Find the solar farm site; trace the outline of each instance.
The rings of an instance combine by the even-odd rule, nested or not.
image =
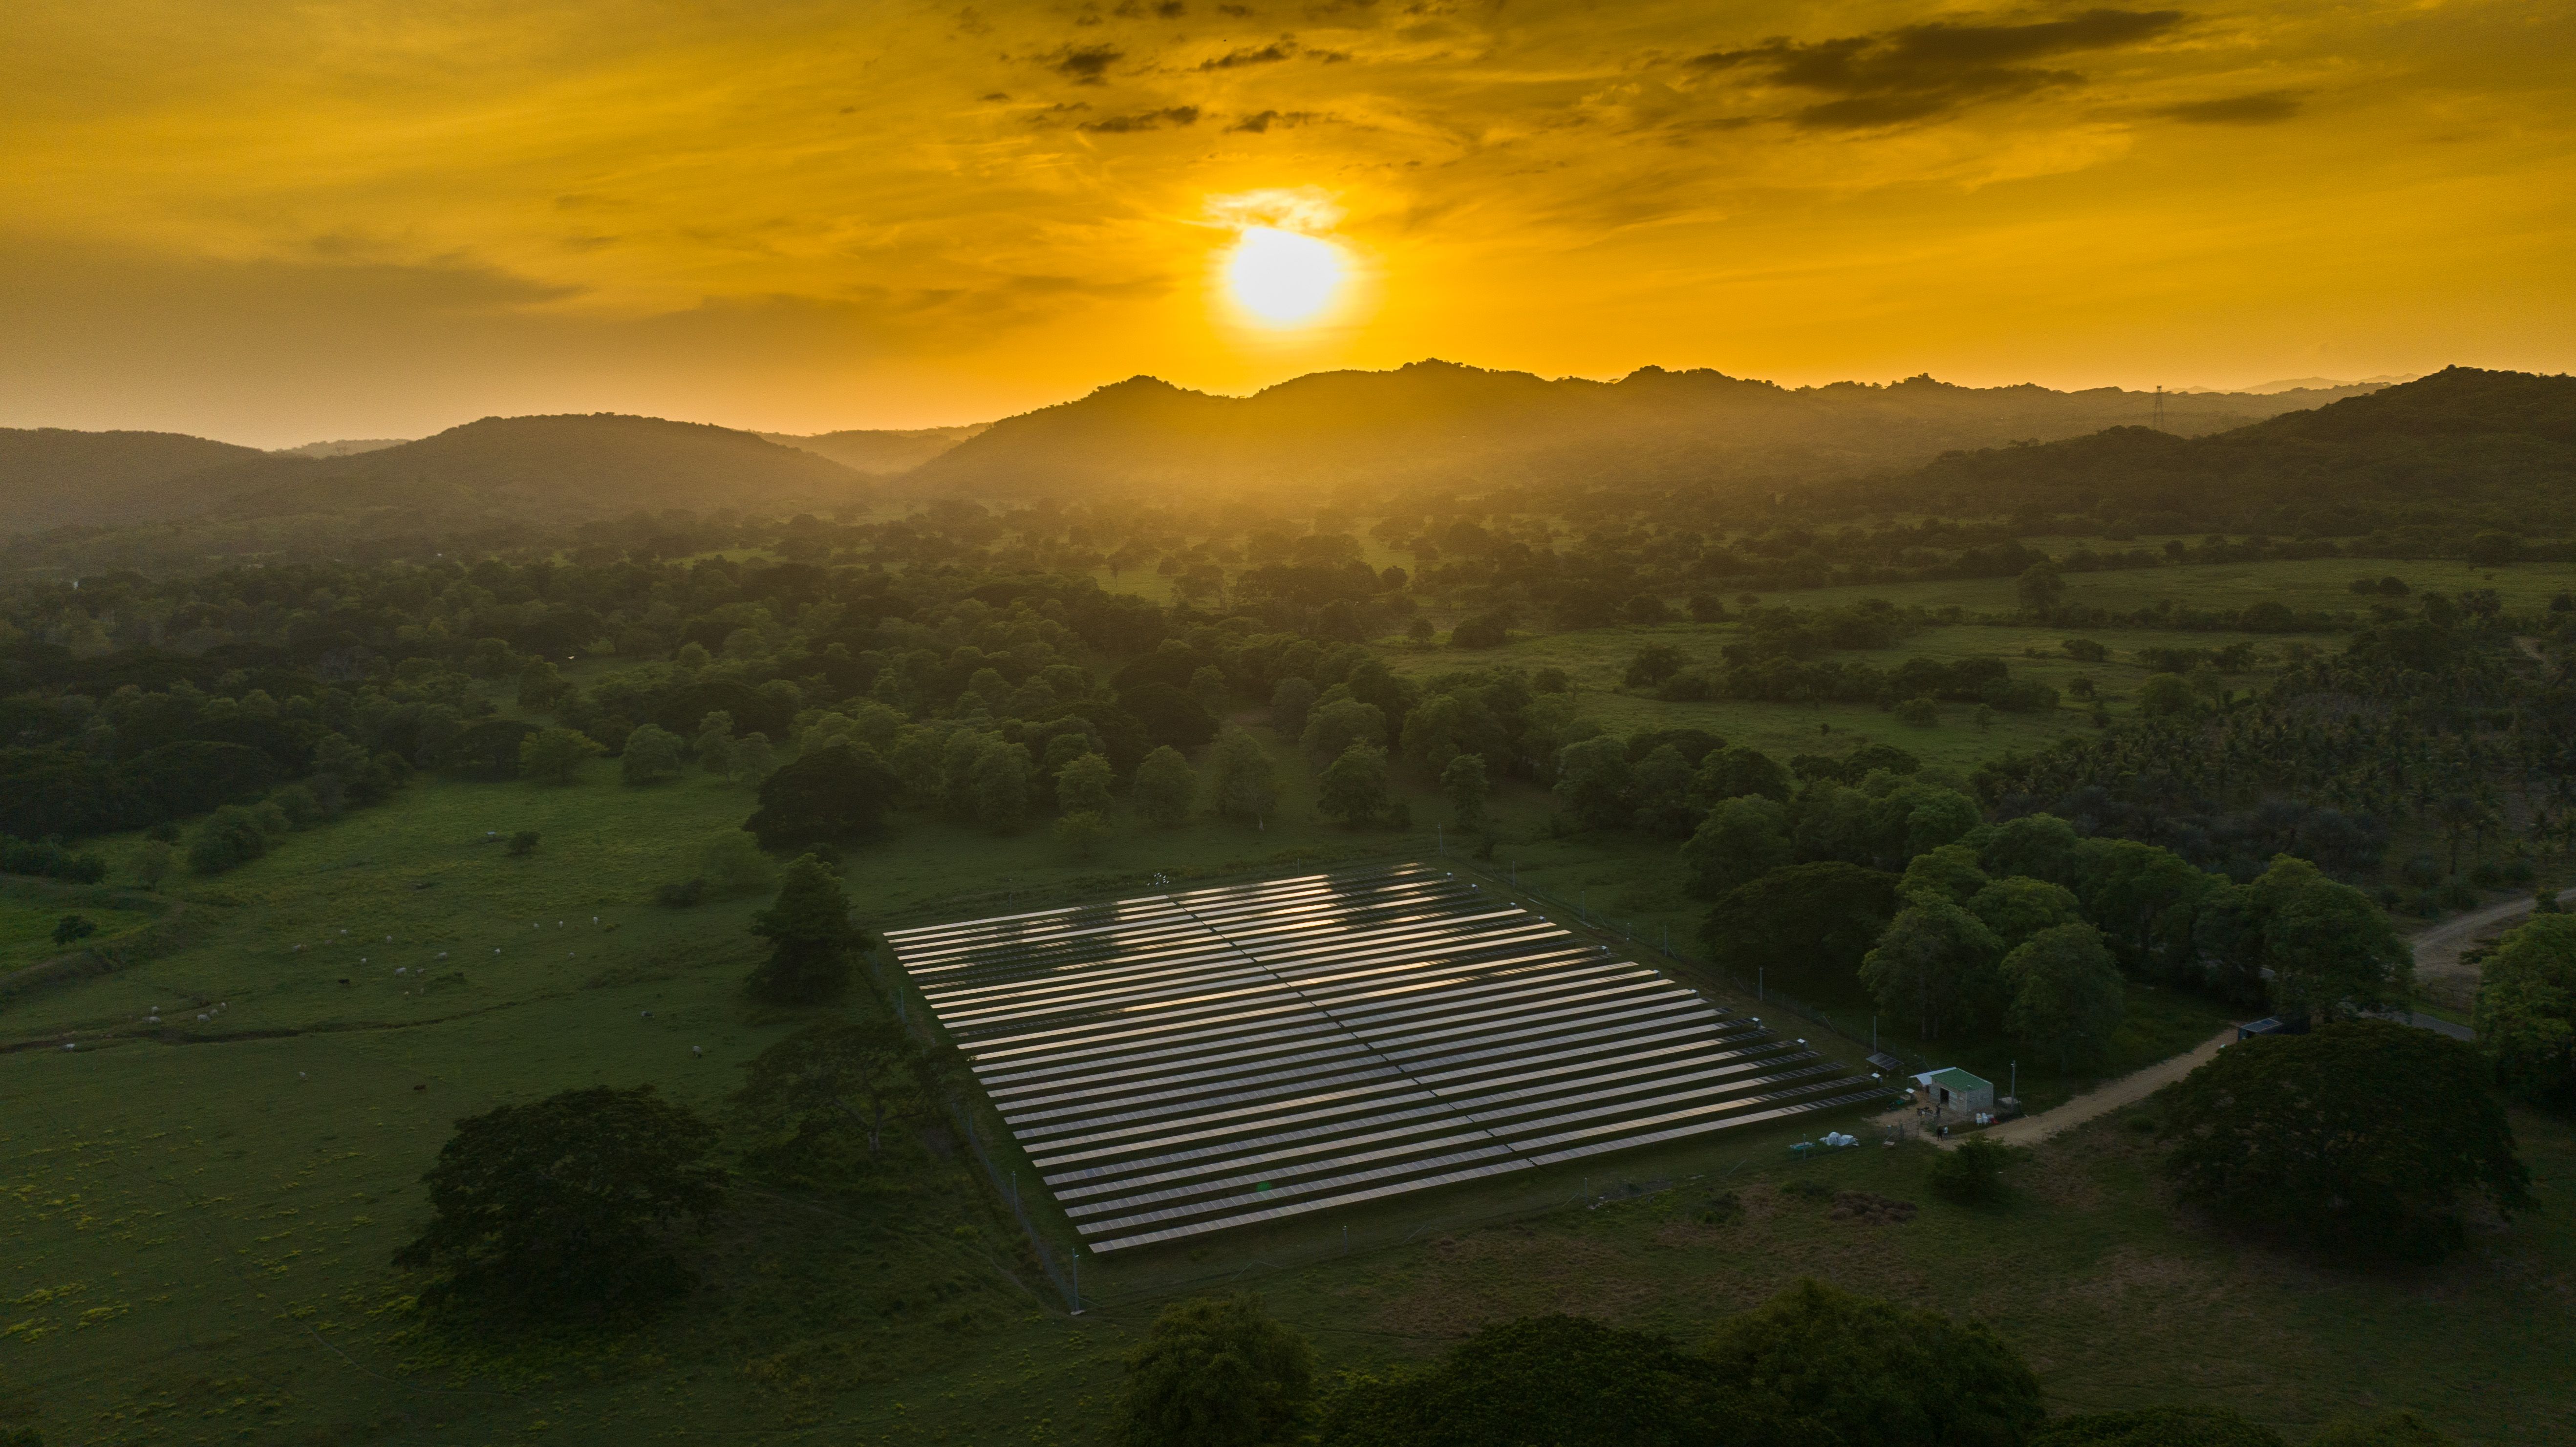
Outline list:
[[[1133,1248],[1878,1098],[1884,1088],[1474,885],[1419,864],[1269,881],[898,931],[888,941],[1061,1207],[1094,1252]]]

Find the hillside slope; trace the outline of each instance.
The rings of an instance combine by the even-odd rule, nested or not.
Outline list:
[[[1920,377],[1884,386],[1854,383],[1795,389],[1708,372],[1645,368],[1615,382],[1559,379],[1424,360],[1389,372],[1343,371],[1305,375],[1244,398],[1209,395],[1143,376],[1102,388],[1082,399],[1007,419],[919,466],[904,480],[913,490],[1001,496],[1052,493],[1064,496],[1175,486],[1232,491],[1323,489],[1363,493],[1387,486],[1604,485],[1805,481],[1919,464],[1947,451],[2020,439],[2076,436],[2153,417],[2151,395],[2111,389],[2066,393],[2030,385],[1975,390]],[[2166,425],[2189,433],[2221,430],[2368,389],[2326,393],[2168,395]]]
[[[2414,504],[2435,505],[2449,522],[2484,513],[2523,532],[2536,525],[2576,526],[2576,378],[2453,367],[2405,384],[2213,435],[2185,439],[2134,425],[2034,447],[1993,448],[1945,455],[1914,473],[1864,490],[1880,505],[1937,512],[1988,514],[2033,510],[2127,518],[2142,531],[2199,531],[2215,528],[2349,532],[2370,525],[2365,512]]]
[[[481,419],[417,441],[340,457],[279,456],[235,449],[246,456],[119,494],[97,494],[71,473],[56,474],[47,497],[53,522],[124,523],[192,517],[239,519],[325,516],[350,522],[373,514],[408,531],[504,522],[561,523],[676,508],[707,514],[728,507],[827,506],[855,501],[866,487],[862,476],[837,462],[732,429],[631,416],[596,414]]]
[[[176,433],[129,431],[89,432],[45,428],[0,430],[0,531],[38,531],[67,523],[113,521],[160,504],[154,495],[177,479],[216,468],[255,462],[265,457],[259,450]]]

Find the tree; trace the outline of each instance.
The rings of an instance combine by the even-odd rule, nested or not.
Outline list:
[[[2023,613],[2035,616],[2044,616],[2062,602],[2067,586],[2053,564],[2044,561],[2030,565],[2018,578],[2016,588],[2019,603]]]
[[[977,822],[987,829],[1000,834],[1015,832],[1025,820],[1034,765],[1028,749],[1022,744],[995,743],[983,748],[972,768],[970,782]]]
[[[2412,953],[2394,932],[2384,912],[2362,891],[2327,878],[2311,862],[2282,854],[2244,892],[2247,920],[2259,939],[2260,967],[2269,972],[2271,996],[2276,1007],[2323,1019],[2402,1006],[2412,994]]]
[[[1954,1146],[1937,1153],[1928,1173],[1928,1184],[1935,1193],[1962,1204],[1983,1205],[1999,1202],[2006,1193],[2001,1171],[2010,1161],[2014,1150],[1984,1136],[1971,1135]]]
[[[778,870],[753,837],[739,829],[725,829],[709,837],[700,854],[699,878],[718,897],[737,897],[766,892],[777,887]]]
[[[752,994],[777,1003],[808,1004],[836,998],[848,988],[851,952],[865,942],[865,936],[849,920],[850,905],[840,879],[813,854],[802,855],[786,868],[773,904],[752,918],[751,932],[772,941],[772,955],[753,972],[748,983]]]
[[[1322,704],[1311,711],[1300,734],[1300,747],[1310,758],[1321,761],[1337,758],[1354,743],[1382,747],[1388,742],[1385,714],[1378,706],[1348,697]]]
[[[1903,1443],[1910,1447],[2016,1447],[2045,1417],[2038,1382],[2018,1356],[1983,1322],[1956,1323],[1939,1313],[1862,1298],[1807,1280],[1721,1326],[1704,1349],[1725,1381],[1755,1384],[1784,1400],[1792,1414],[1826,1427],[1843,1443]]]
[[[1712,1364],[1659,1336],[1619,1329],[1585,1318],[1558,1315],[1523,1319],[1483,1328],[1433,1365],[1352,1379],[1324,1411],[1320,1440],[1324,1447],[1766,1447],[1822,1447],[1836,1438],[1794,1418],[1769,1394],[1727,1382]]]
[[[2002,984],[2009,997],[2005,1024],[2015,1039],[2030,1048],[2055,1057],[2062,1072],[2099,1059],[2123,1019],[2126,1000],[2122,977],[2094,925],[2078,921],[2038,930],[2004,956],[2000,966]]]
[[[2499,1085],[2509,1093],[2532,1102],[2560,1106],[2576,1102],[2576,914],[2538,914],[2506,935],[2485,961],[2476,1001],[2475,1030],[2478,1046],[2487,1058]]]
[[[570,784],[582,762],[605,752],[604,747],[584,733],[568,728],[557,727],[540,730],[521,740],[519,757],[522,773],[529,777],[559,784]]]
[[[1994,973],[2002,942],[1980,919],[1946,897],[1927,892],[1911,897],[1861,963],[1859,975],[1883,1008],[1891,1012],[1915,1011],[1921,1039],[1938,1039],[1944,1022],[1972,1024],[1984,1014],[1995,991]]]
[[[701,1226],[720,1204],[727,1174],[709,1160],[717,1135],[705,1121],[646,1086],[577,1090],[464,1118],[425,1178],[434,1215],[422,1234],[396,1256],[401,1265],[444,1271],[445,1279],[420,1295],[429,1304],[467,1297],[529,1316],[593,1313],[645,1305],[686,1288],[690,1277],[669,1249],[664,1232],[677,1221]]]
[[[1693,770],[1676,746],[1663,743],[1652,750],[1632,768],[1630,794],[1636,806],[1632,824],[1642,832],[1673,838],[1686,838],[1698,827],[1704,811],[1692,802]]]
[[[1918,696],[1903,701],[1895,706],[1894,712],[1899,721],[1914,727],[1931,727],[1937,725],[1939,718],[1938,703],[1930,697]]]
[[[1157,826],[1170,827],[1185,821],[1197,794],[1197,778],[1180,751],[1167,745],[1155,749],[1139,763],[1130,791],[1133,803],[1140,814]]]
[[[1357,829],[1378,819],[1388,809],[1387,786],[1388,775],[1387,756],[1384,749],[1356,741],[1347,747],[1318,777],[1317,809],[1327,816],[1339,819],[1349,828]]]
[[[629,734],[620,761],[621,780],[628,785],[638,785],[678,776],[683,764],[683,742],[678,735],[649,723],[638,727]]]
[[[2158,673],[2150,676],[2140,684],[2136,697],[2138,712],[2142,717],[2150,719],[2185,718],[2198,711],[2201,706],[2201,699],[2181,676],[2170,673]]]
[[[1220,734],[1211,758],[1211,793],[1216,814],[1236,820],[1259,820],[1276,812],[1279,790],[1276,767],[1267,749],[1251,733],[1231,726]]]
[[[695,758],[700,767],[709,773],[724,777],[731,772],[734,760],[733,720],[730,711],[709,711],[701,719],[693,747]]]
[[[768,849],[784,849],[852,839],[876,832],[900,785],[873,749],[835,740],[778,769],[759,785],[757,808],[744,825]]]
[[[2029,1439],[2029,1447],[2287,1447],[2282,1438],[2273,1429],[2225,1410],[2164,1407],[2082,1414],[2052,1420]]]
[[[1121,691],[1118,705],[1139,722],[1152,742],[1166,746],[1190,747],[1209,742],[1217,733],[1217,721],[1205,706],[1184,691],[1164,683],[1146,682]]]
[[[267,849],[267,833],[260,826],[258,815],[240,805],[227,805],[213,811],[199,825],[191,839],[187,853],[189,868],[197,874],[217,874],[263,856]]]
[[[174,865],[175,851],[169,843],[159,840],[147,840],[137,849],[134,859],[134,870],[137,881],[147,891],[157,890]]]
[[[778,766],[774,749],[765,732],[753,731],[734,740],[732,745],[729,774],[734,782],[758,785],[770,778]]]
[[[2030,878],[2012,877],[1991,880],[1966,901],[1967,908],[1997,934],[2002,950],[2011,951],[2040,931],[2081,922],[2084,917],[2076,896],[2062,886]]]
[[[1101,813],[1084,810],[1064,814],[1058,819],[1052,831],[1057,840],[1066,845],[1077,859],[1088,860],[1096,854],[1099,845],[1109,832],[1107,822]]]
[[[1284,738],[1297,738],[1302,732],[1318,695],[1315,684],[1299,676],[1280,679],[1274,689],[1271,702],[1271,726]]]
[[[1696,798],[1711,804],[1730,798],[1755,795],[1786,803],[1791,794],[1794,780],[1786,769],[1767,755],[1748,746],[1739,745],[1713,750],[1699,760],[1691,790]]]
[[[1056,776],[1056,794],[1059,811],[1066,815],[1085,813],[1104,818],[1112,806],[1112,768],[1107,758],[1097,753],[1084,753],[1063,764]]]
[[[56,947],[65,947],[97,934],[97,925],[82,915],[72,914],[61,918],[52,930],[52,941]]]
[[[1703,938],[1713,960],[1741,980],[1759,980],[1819,1002],[1856,1000],[1868,996],[1858,974],[1862,961],[1899,907],[1895,876],[1839,861],[1823,861],[1778,868],[1720,896],[1704,922]]]
[[[1605,735],[1574,742],[1560,751],[1554,791],[1563,798],[1578,821],[1589,828],[1614,828],[1629,824],[1634,812],[1630,791],[1633,773],[1623,741]]]
[[[1286,1447],[1307,1415],[1317,1373],[1311,1347],[1293,1331],[1264,1314],[1256,1297],[1242,1293],[1223,1298],[1192,1298],[1165,1307],[1125,1363],[1126,1372],[1110,1438],[1124,1447]]]
[[[1794,853],[1786,831],[1787,811],[1780,803],[1759,795],[1746,795],[1720,800],[1680,849],[1690,875],[1690,892],[1697,897],[1714,898],[1790,863]]]
[[[755,1142],[747,1153],[770,1170],[808,1179],[831,1174],[840,1142],[852,1136],[864,1141],[869,1164],[881,1159],[889,1125],[929,1115],[954,1064],[948,1055],[933,1052],[891,1020],[837,1021],[806,1027],[765,1048],[746,1068],[745,1083],[731,1101],[738,1118],[747,1123]]]
[[[571,685],[564,680],[555,664],[544,660],[532,660],[521,670],[516,697],[517,707],[528,712],[549,712],[571,689]]]
[[[1929,890],[1976,910],[1972,901],[1993,882],[1979,865],[1976,851],[1966,844],[1952,843],[1921,852],[1910,859],[1901,877],[1901,891],[1908,896],[1923,890]]]
[[[1490,790],[1484,758],[1480,755],[1463,753],[1454,756],[1442,770],[1439,779],[1440,789],[1452,806],[1454,823],[1462,830],[1482,829],[1487,824]]]
[[[2360,1018],[2326,1024],[2304,1035],[2261,1035],[2229,1047],[2171,1088],[2162,1123],[2175,1144],[2164,1165],[2181,1199],[2236,1225],[2353,1257],[2434,1258],[2462,1244],[2459,1198],[2479,1195],[2501,1213],[2529,1204],[2528,1180],[2503,1111],[2486,1087],[2484,1064],[2470,1045],[2410,1026]]]

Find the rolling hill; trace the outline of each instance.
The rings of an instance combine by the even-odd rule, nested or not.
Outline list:
[[[864,494],[866,479],[838,462],[732,429],[642,417],[595,414],[481,419],[418,441],[337,457],[274,455],[205,442],[205,464],[112,486],[68,463],[43,470],[0,472],[0,490],[31,495],[37,505],[12,513],[18,531],[70,523],[113,524],[205,517],[231,520],[323,516],[353,522],[374,514],[407,532],[510,522],[556,524],[676,508],[707,514],[728,507],[774,509],[848,504]]]
[[[1424,360],[1390,372],[1311,373],[1243,398],[1198,393],[1143,376],[1102,388],[1082,399],[1003,420],[907,473],[908,490],[996,496],[1066,496],[1165,488],[1366,492],[1389,486],[1745,484],[1819,480],[1917,465],[1949,451],[2027,439],[2066,438],[2151,419],[2155,398],[2115,388],[2063,393],[2031,385],[1976,390],[1919,377],[1883,386],[1854,383],[1795,389],[1703,371],[1639,370],[1615,382],[1559,379]],[[2211,432],[2371,390],[2359,387],[2328,392],[2166,396],[2166,426],[2189,433]]]
[[[258,462],[267,456],[258,450],[181,434],[137,431],[84,432],[44,427],[40,429],[0,429],[0,514],[7,531],[38,531],[70,523],[114,520],[127,499],[152,492],[177,479],[215,469]]]
[[[2576,529],[2576,378],[2452,367],[2421,379],[2213,435],[2185,438],[2131,425],[2045,445],[1978,449],[1947,455],[1908,475],[1857,489],[1877,507],[1984,515],[2030,510],[2127,518],[2141,531],[2242,530],[2352,532],[2369,525],[2363,514],[2429,504],[2451,525],[2481,514],[2518,532]]]

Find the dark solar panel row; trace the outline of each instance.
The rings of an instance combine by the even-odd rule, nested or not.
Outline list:
[[[1095,1251],[1122,1249],[1872,1099],[1880,1090],[1831,1062],[1470,884],[1424,866],[1405,865],[1212,889],[896,932],[889,941],[1064,1210]]]

